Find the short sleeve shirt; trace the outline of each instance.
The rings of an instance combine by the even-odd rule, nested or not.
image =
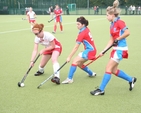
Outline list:
[[[36,36],[34,42],[38,44],[40,44],[46,47],[48,47],[49,46],[51,41],[53,41],[55,38],[53,34],[52,36],[52,34],[48,32],[44,32],[44,34],[43,41],[39,40],[41,39]]]
[[[82,28],[78,35],[77,39],[76,40],[76,41],[78,44],[83,43],[84,46],[84,50],[85,49],[95,50],[94,40],[93,39],[89,29],[87,27],[83,27],[85,28]]]

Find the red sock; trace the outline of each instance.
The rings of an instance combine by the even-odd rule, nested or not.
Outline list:
[[[62,31],[63,30],[63,26],[61,24],[60,26],[60,30]]]
[[[56,32],[57,27],[58,26],[54,25],[54,32]]]

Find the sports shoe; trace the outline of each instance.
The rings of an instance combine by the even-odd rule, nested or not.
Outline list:
[[[133,77],[132,82],[129,82],[129,89],[131,92],[132,88],[133,90],[134,84],[137,80],[137,78]]]
[[[70,79],[68,78],[62,82],[62,84],[66,84],[73,83],[73,79]]]
[[[56,77],[55,77],[51,79],[52,82],[58,84],[60,84],[60,78]]]
[[[94,73],[93,71],[92,75],[87,75],[90,77],[95,77],[96,75],[95,71]]]
[[[106,92],[99,90],[101,89],[96,89],[96,90],[89,92],[93,95],[104,95],[105,93]]]
[[[43,72],[38,71],[33,75],[38,76],[39,76],[45,73]]]

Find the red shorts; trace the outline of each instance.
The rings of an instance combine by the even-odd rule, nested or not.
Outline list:
[[[35,23],[35,20],[29,20],[29,23]]]
[[[51,50],[46,51],[42,54],[47,55],[53,55],[51,54],[55,51],[58,51],[61,55],[62,49],[61,43],[59,46],[61,48],[55,48]]]
[[[96,57],[96,51],[90,51],[88,54],[88,60],[94,60]]]
[[[56,17],[55,22],[62,22],[62,17],[60,16],[58,17]]]

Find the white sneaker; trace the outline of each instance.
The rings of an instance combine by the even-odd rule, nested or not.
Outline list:
[[[92,75],[87,75],[90,77],[95,77],[96,75],[96,73],[94,71]]]
[[[62,84],[66,84],[73,83],[73,79],[70,79],[68,78],[62,82]]]

